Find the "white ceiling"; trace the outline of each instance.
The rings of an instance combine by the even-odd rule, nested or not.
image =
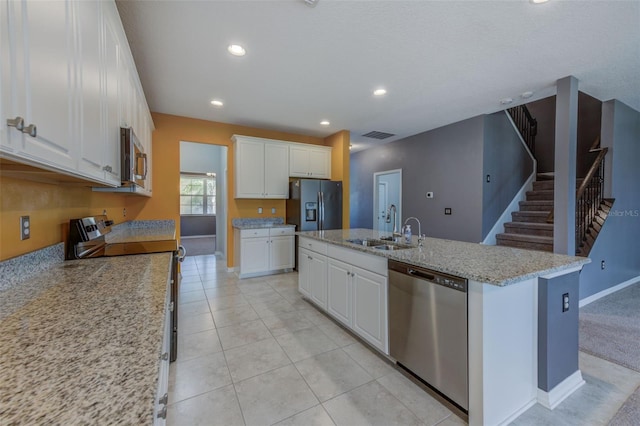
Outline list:
[[[372,130],[396,134],[388,142],[478,115],[505,109],[499,101],[510,96],[516,104],[525,102],[519,94],[533,90],[533,100],[555,94],[555,81],[572,74],[580,81],[580,90],[603,101],[615,98],[640,111],[640,1],[553,1],[537,6],[526,0],[484,1],[375,1],[319,0],[316,7],[308,7],[303,0],[155,1],[118,1],[117,3],[151,111],[323,137],[344,129],[350,130],[355,150],[381,142],[360,136]],[[242,58],[231,56],[225,48],[232,43],[242,44],[248,53]],[[372,91],[381,86],[389,91],[384,98],[374,98]],[[209,103],[214,97],[224,101],[223,108],[215,108]],[[327,128],[319,124],[322,119],[331,120]]]

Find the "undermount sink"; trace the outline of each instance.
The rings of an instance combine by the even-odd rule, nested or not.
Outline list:
[[[347,239],[346,241],[353,244],[369,247],[380,250],[390,251],[394,250],[409,249],[414,247],[410,245],[397,243],[389,241],[384,241],[380,239]]]

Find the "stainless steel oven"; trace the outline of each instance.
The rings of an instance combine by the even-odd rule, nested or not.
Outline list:
[[[183,261],[186,255],[186,251],[183,246],[178,246],[176,239],[155,239],[141,240],[137,238],[133,241],[125,241],[114,243],[107,243],[104,236],[111,232],[112,221],[108,220],[106,216],[101,215],[77,219],[71,219],[69,227],[69,234],[65,254],[65,260],[113,256],[144,254],[172,252],[171,273],[171,320],[170,359],[171,363],[177,359],[178,332],[178,293],[180,276],[178,264]]]

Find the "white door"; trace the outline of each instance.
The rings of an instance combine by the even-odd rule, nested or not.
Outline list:
[[[387,233],[391,233],[394,229],[394,216],[390,209],[391,205],[395,206],[396,210],[395,219],[395,226],[399,233],[402,226],[402,169],[392,170],[374,173],[373,180],[373,191],[374,195],[373,212],[373,226],[379,231]],[[387,213],[390,213],[389,218],[389,222],[386,221]]]
[[[328,296],[327,309],[334,317],[342,322],[351,328],[351,266],[345,263],[333,259],[329,259],[328,264]]]
[[[388,191],[386,182],[378,182],[377,189],[377,225],[376,229],[381,232],[392,230],[392,226],[389,230],[386,220],[388,205]]]
[[[40,162],[75,171],[76,153],[74,127],[74,110],[76,69],[74,59],[73,3],[61,1],[20,2],[24,19],[20,22],[25,24],[21,31],[16,31],[15,36],[26,42],[17,60],[17,74],[22,80],[17,97],[19,111],[24,111],[25,126],[34,125],[33,131],[24,133],[24,144],[21,150],[25,157],[36,159]]]

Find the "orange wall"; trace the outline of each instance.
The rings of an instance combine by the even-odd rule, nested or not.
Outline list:
[[[150,199],[140,198],[129,201],[127,208],[138,220],[157,219],[175,219],[177,228],[176,232],[179,236],[179,195],[180,141],[195,142],[227,146],[228,174],[227,191],[229,195],[227,217],[227,266],[234,266],[233,230],[231,224],[232,218],[251,217],[258,217],[257,208],[261,206],[264,210],[263,217],[271,217],[271,207],[277,208],[276,217],[285,217],[285,200],[256,200],[234,199],[234,155],[230,138],[236,134],[320,145],[324,145],[324,140],[319,138],[196,119],[157,113],[152,113],[155,129],[153,133],[152,172],[153,195]]]
[[[105,208],[109,217],[117,223],[130,219],[129,211],[126,218],[123,217],[123,208],[126,207],[127,196],[119,194],[99,193],[92,192],[89,187],[75,184],[50,184],[4,177],[0,177],[0,260],[4,260],[52,245],[66,240],[69,220],[90,215],[101,214]],[[24,215],[29,215],[31,223],[31,239],[20,241],[19,218]]]
[[[350,184],[349,179],[350,175],[349,171],[350,165],[349,147],[350,143],[350,131],[343,130],[330,136],[325,139],[325,144],[332,147],[332,157],[331,180],[342,180],[343,184],[343,217],[342,219],[343,229],[350,229]]]

